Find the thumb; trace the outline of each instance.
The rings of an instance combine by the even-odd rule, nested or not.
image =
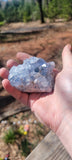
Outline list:
[[[71,45],[69,44],[65,46],[63,50],[62,54],[63,68],[65,68],[72,67],[72,58]]]

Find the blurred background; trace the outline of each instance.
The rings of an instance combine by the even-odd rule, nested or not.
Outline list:
[[[6,66],[6,63],[8,59],[15,59],[16,61],[16,53],[19,52],[25,52],[33,56],[41,57],[47,61],[55,61],[56,66],[60,71],[62,68],[62,62],[61,57],[62,51],[65,45],[68,43],[72,44],[72,0],[0,0],[0,68]],[[2,79],[0,77],[0,158],[1,160],[8,156],[10,160],[24,160],[28,155],[38,144],[45,136],[50,130],[50,129],[46,127],[37,120],[33,113],[31,113],[30,109],[26,106],[17,101],[4,90],[1,83]]]
[[[41,22],[44,22],[44,18],[49,18],[53,20],[54,22],[56,18],[65,18],[67,20],[71,20],[72,18],[72,1],[70,0],[63,0],[65,1],[59,0],[0,0],[0,24],[15,22],[24,22],[33,21],[41,19]]]

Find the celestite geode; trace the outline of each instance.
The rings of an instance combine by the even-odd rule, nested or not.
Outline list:
[[[23,61],[23,64],[16,66],[14,66],[10,69],[8,78],[10,82],[11,85],[19,90],[23,92],[52,92],[52,91],[54,87],[54,79],[55,75],[53,70],[55,66],[55,63],[54,62],[50,62],[48,63],[44,60],[40,58],[34,57],[32,57]]]

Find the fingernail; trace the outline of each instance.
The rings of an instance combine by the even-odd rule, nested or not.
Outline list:
[[[71,50],[72,46],[71,48],[71,44],[69,44],[67,45],[70,50]]]

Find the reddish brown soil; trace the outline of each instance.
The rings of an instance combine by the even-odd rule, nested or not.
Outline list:
[[[13,58],[15,59],[16,53],[19,52],[25,52],[31,55],[44,58],[47,62],[48,61],[54,60],[56,62],[56,66],[59,68],[61,68],[61,54],[62,50],[67,43],[72,43],[72,31],[66,31],[68,30],[62,31],[55,31],[51,29],[50,30],[42,31],[44,32],[37,35],[38,36],[34,35],[30,38],[29,36],[29,40],[20,42],[8,43],[1,43],[0,46],[0,59],[4,59],[3,60],[5,63],[8,59]]]

